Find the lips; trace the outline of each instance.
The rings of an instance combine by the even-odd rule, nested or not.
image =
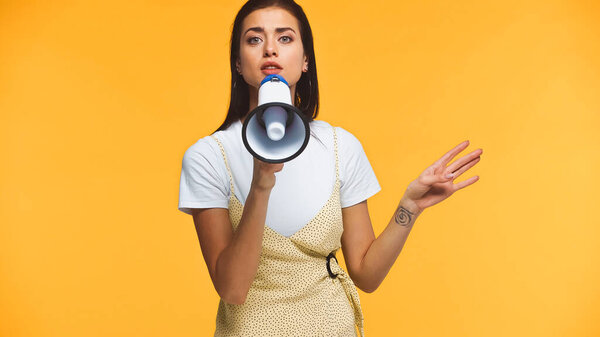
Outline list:
[[[263,74],[268,75],[277,74],[281,72],[283,70],[279,69],[275,68],[276,69],[270,69],[266,68],[268,69],[263,69],[262,72]]]
[[[282,68],[278,63],[271,61],[267,61],[269,62],[265,62],[261,67],[261,70],[272,70],[278,69],[281,70]],[[274,68],[269,68],[267,69],[267,67],[276,67]]]
[[[279,74],[277,73],[281,72],[282,68],[278,63],[271,61],[269,61],[264,63],[261,67],[262,73],[268,75],[275,74]]]

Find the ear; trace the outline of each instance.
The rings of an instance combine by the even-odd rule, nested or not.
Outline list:
[[[236,60],[236,68],[238,69],[238,73],[241,68],[241,62],[239,58]]]

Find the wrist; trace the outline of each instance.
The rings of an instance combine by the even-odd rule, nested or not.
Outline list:
[[[394,214],[392,221],[396,224],[402,227],[410,230],[421,212],[417,206],[412,201],[408,199],[402,198]]]
[[[402,197],[399,203],[399,204],[398,208],[402,208],[407,211],[410,215],[416,216],[420,215],[423,211],[414,201],[408,198],[404,197]]]
[[[255,184],[251,184],[250,190],[249,193],[258,197],[266,197],[268,198],[271,192],[272,188],[270,188],[260,187],[259,185]]]

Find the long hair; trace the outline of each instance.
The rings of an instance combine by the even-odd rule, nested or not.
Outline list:
[[[241,7],[234,20],[230,42],[231,93],[228,111],[225,121],[215,132],[227,129],[232,123],[245,116],[249,111],[249,87],[241,75],[236,70],[236,61],[240,55],[240,43],[242,24],[243,20],[252,12],[258,9],[274,6],[287,10],[298,20],[304,52],[308,59],[308,71],[302,73],[301,77],[297,83],[293,103],[305,116],[309,122],[317,118],[319,107],[319,95],[314,47],[311,27],[301,6],[291,0],[250,0]]]

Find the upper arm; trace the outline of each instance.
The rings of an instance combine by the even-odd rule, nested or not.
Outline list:
[[[225,248],[229,245],[232,240],[233,234],[233,230],[230,221],[229,214],[229,210],[224,208],[206,208],[204,209],[193,209],[192,212],[193,219],[202,253],[208,269],[211,279],[216,290],[221,295],[216,273],[217,263],[219,257]]]
[[[337,126],[339,132],[340,178],[341,182],[340,195],[344,230],[341,237],[342,249],[347,268],[350,276],[358,287],[366,291],[364,286],[361,282],[362,261],[375,238],[367,206],[367,199],[382,190],[360,141],[353,134]]]
[[[349,207],[342,208],[343,226],[344,229],[341,238],[342,250],[347,269],[350,276],[359,288],[364,289],[360,284],[360,273],[362,261],[368,249],[375,239],[375,236],[368,211],[367,200]]]
[[[228,208],[229,195],[233,193],[230,189],[230,183],[224,161],[215,151],[206,136],[186,150],[182,160],[181,173],[179,187],[179,210],[187,214],[192,214],[192,210],[197,209]]]
[[[342,208],[348,208],[366,200],[376,194],[381,188],[377,179],[374,171],[360,142],[354,135],[343,129],[338,127],[339,133],[339,165],[340,173],[339,177],[341,182],[340,191],[340,199]]]

